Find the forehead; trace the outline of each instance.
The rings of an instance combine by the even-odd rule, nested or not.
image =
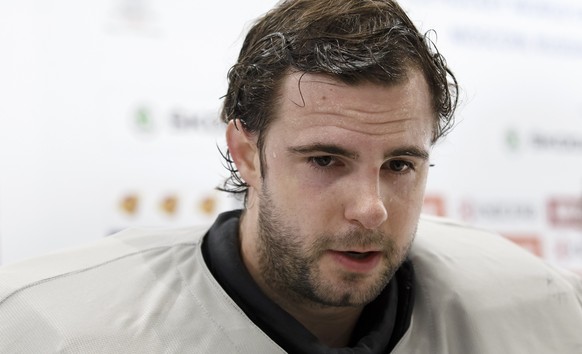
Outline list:
[[[317,74],[310,74],[297,72],[288,74],[283,80],[280,88],[273,126],[284,126],[287,131],[296,133],[331,128],[359,133],[372,136],[401,133],[431,134],[436,117],[427,83],[420,71],[410,70],[407,81],[389,86],[365,82],[354,85],[349,85],[328,76]]]

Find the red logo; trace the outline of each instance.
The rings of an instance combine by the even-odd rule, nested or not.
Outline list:
[[[503,236],[525,249],[538,256],[541,257],[543,256],[543,251],[541,242],[540,238],[534,235],[528,235],[508,234],[504,234]]]
[[[444,199],[442,197],[435,195],[428,195],[424,197],[423,208],[423,212],[430,215],[439,216],[443,217],[446,216],[445,205]]]
[[[547,210],[548,220],[551,225],[558,227],[563,227],[582,228],[582,198],[572,197],[553,197],[548,200],[547,205]]]

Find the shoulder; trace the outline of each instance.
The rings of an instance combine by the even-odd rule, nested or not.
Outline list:
[[[498,289],[494,285],[508,285],[498,290],[508,293],[531,288],[536,293],[550,288],[556,290],[560,289],[582,296],[582,279],[576,275],[553,266],[510,241],[496,233],[462,224],[451,220],[432,217],[423,217],[419,223],[418,231],[411,252],[411,257],[416,269],[423,275],[428,274],[437,276],[439,282],[449,282],[458,283],[459,289],[473,290],[477,292],[482,292],[483,288]]]
[[[74,278],[78,274],[86,272],[97,272],[109,270],[123,260],[128,261],[140,261],[144,259],[139,257],[148,253],[161,252],[177,248],[191,248],[200,242],[206,228],[188,228],[172,230],[134,228],[125,230],[85,246],[63,250],[0,267],[0,304],[16,292],[23,291],[35,286],[35,284],[49,282],[68,277]]]
[[[547,276],[566,277],[580,292],[581,278],[573,274],[550,265],[548,263],[507,239],[496,233],[447,219],[427,216],[423,216],[419,222],[418,231],[411,252],[411,256],[420,267],[426,265],[442,267],[441,271],[448,269],[459,276],[469,276],[475,280],[491,280],[490,275],[497,275],[503,278],[543,275]]]
[[[416,297],[413,318],[412,332],[422,332],[426,341],[439,353],[528,351],[532,353],[555,352],[552,348],[562,348],[563,352],[582,349],[582,340],[578,332],[582,324],[582,278],[554,267],[497,234],[440,218],[423,217],[419,223],[417,235],[412,247],[410,256],[415,268]]]
[[[175,230],[127,230],[86,247],[60,252],[0,268],[0,353],[22,352],[143,353],[177,352],[230,353],[279,353],[283,351],[250,321],[214,279],[203,258],[201,247],[207,227]]]
[[[422,262],[426,260],[439,260],[437,264],[445,266],[449,265],[454,266],[454,262],[449,264],[446,260],[471,260],[470,264],[477,266],[487,265],[500,267],[507,266],[509,261],[513,265],[533,262],[537,266],[541,265],[540,259],[498,234],[487,230],[478,228],[449,219],[427,216],[422,216],[419,222],[417,234],[413,246],[413,254],[419,256],[417,261]],[[488,258],[489,262],[482,264]]]
[[[140,343],[130,340],[141,332],[150,340],[161,341],[153,335],[158,329],[156,315],[178,304],[185,295],[183,279],[200,268],[196,263],[196,256],[205,229],[194,228],[177,230],[160,230],[130,229],[83,247],[58,252],[12,264],[0,268],[0,352],[28,352],[42,349],[49,351],[71,350],[84,352],[83,347],[90,344],[103,349],[113,349],[112,345],[122,345],[128,348],[142,348]],[[156,343],[146,343],[142,345],[155,347]],[[167,318],[168,324],[174,320]]]

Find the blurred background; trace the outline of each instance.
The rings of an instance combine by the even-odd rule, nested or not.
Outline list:
[[[222,96],[226,90],[226,72],[234,62],[244,35],[252,20],[277,3],[270,0],[221,1],[181,0],[9,0],[0,2],[0,263],[4,264],[59,249],[82,245],[129,226],[178,227],[211,222],[218,213],[239,206],[238,200],[214,190],[228,174],[222,167],[218,147],[224,147],[223,128],[218,119]],[[483,228],[492,229],[552,263],[582,274],[582,3],[576,0],[404,0],[400,1],[422,32],[433,30],[432,37],[454,71],[462,88],[456,129],[434,148],[424,212],[444,216]]]

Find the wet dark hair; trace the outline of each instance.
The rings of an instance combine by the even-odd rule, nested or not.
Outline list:
[[[346,84],[355,85],[362,82],[370,82],[382,85],[393,85],[405,82],[410,71],[416,69],[423,73],[431,93],[435,117],[433,143],[452,129],[454,112],[457,105],[457,81],[433,43],[427,36],[420,33],[403,10],[394,0],[288,0],[280,3],[256,22],[246,36],[236,64],[229,70],[228,77],[229,84],[220,118],[227,123],[235,118],[241,121],[243,130],[257,135],[257,145],[264,163],[263,148],[265,133],[275,117],[278,90],[284,77],[293,71],[328,75]],[[241,178],[228,150],[223,154],[225,166],[232,173],[220,190],[247,195],[248,186]]]

